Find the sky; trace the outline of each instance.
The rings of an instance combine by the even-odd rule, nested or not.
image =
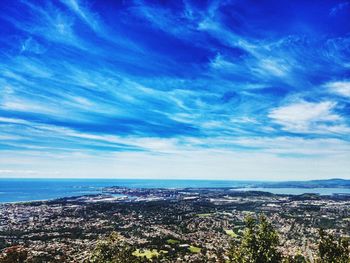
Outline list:
[[[85,178],[229,179],[236,180],[301,180],[331,178],[350,178],[350,1],[292,1],[270,0],[177,1],[57,0],[22,0],[18,1],[2,1],[0,8],[0,177]]]

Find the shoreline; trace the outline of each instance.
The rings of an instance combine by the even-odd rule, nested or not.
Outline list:
[[[187,191],[191,192],[200,191],[228,191],[232,193],[243,193],[247,194],[252,193],[257,193],[268,194],[278,196],[294,196],[313,195],[323,197],[350,196],[350,188],[339,187],[335,188],[305,188],[299,187],[291,188],[283,187],[277,188],[261,187],[257,188],[251,187],[242,187],[238,188],[232,187],[180,187],[170,187],[168,188],[162,187],[144,188],[132,187],[112,186],[103,188],[100,193],[95,193],[75,195],[71,195],[49,198],[38,199],[17,201],[0,201],[0,206],[7,205],[14,205],[29,204],[39,202],[43,203],[48,202],[71,201],[78,201],[78,199],[82,199],[91,197],[106,196],[106,197],[115,195],[128,196],[119,193],[118,191],[124,190],[133,191],[157,191],[161,190],[168,191],[178,191],[176,192]],[[335,191],[337,192],[322,193],[319,191],[306,191],[309,190],[344,190],[345,188],[349,192]],[[283,189],[304,191],[302,192],[294,193],[282,191],[278,193],[271,192],[271,190],[285,190]]]

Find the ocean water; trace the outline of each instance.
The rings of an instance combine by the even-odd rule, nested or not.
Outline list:
[[[332,188],[316,188],[312,189],[292,188],[244,188],[255,183],[250,181],[196,180],[166,180],[122,179],[0,179],[0,203],[15,202],[56,199],[56,198],[76,196],[91,194],[97,194],[102,192],[102,188],[110,186],[116,186],[140,188],[174,188],[197,187],[227,187],[242,188],[241,190],[257,190],[281,194],[292,194],[313,193],[325,194],[342,193],[350,194],[350,189]]]
[[[252,182],[234,181],[222,181],[200,180],[149,180],[139,179],[16,179],[6,179],[0,178],[0,203],[13,202],[33,201],[40,200],[47,200],[65,197],[78,196],[90,194],[97,194],[102,192],[102,188],[110,186],[116,186],[140,188],[174,188],[197,187],[243,187]]]

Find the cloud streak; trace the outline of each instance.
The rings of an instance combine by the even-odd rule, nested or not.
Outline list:
[[[139,1],[93,3],[81,0],[39,1],[6,2],[0,12],[0,26],[5,29],[0,34],[0,156],[8,161],[0,164],[1,171],[15,171],[8,176],[21,176],[21,171],[38,171],[38,175],[48,174],[73,175],[69,170],[69,157],[75,160],[72,164],[75,176],[84,177],[88,171],[78,172],[79,168],[88,167],[98,176],[119,177],[124,173],[129,176],[162,177],[172,169],[172,177],[211,178],[278,178],[278,170],[285,179],[293,179],[293,175],[307,179],[311,172],[318,172],[324,176],[349,176],[345,159],[349,156],[350,113],[349,64],[350,23],[344,17],[348,9],[347,1],[334,6],[334,1],[326,1],[320,5],[296,2],[282,7],[279,2],[270,0],[263,5],[251,2],[217,1],[198,3],[189,0],[170,3]],[[301,165],[311,159],[326,169],[288,171],[289,163]],[[115,169],[119,172],[97,171],[102,164]],[[39,162],[48,162],[46,156],[56,159],[46,166]],[[268,10],[274,14],[267,19],[261,16]],[[252,163],[260,164],[261,169],[250,169]],[[231,161],[236,165],[226,165],[222,160]],[[320,15],[313,15],[311,11],[316,9]]]

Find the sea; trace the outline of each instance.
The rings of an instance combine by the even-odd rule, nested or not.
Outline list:
[[[252,188],[247,186],[254,184],[254,181],[236,181],[214,180],[170,180],[148,179],[16,179],[0,178],[0,203],[26,202],[30,201],[49,200],[66,197],[78,196],[102,193],[102,189],[105,187],[115,186],[135,188],[185,188],[190,187],[194,188],[207,187],[224,187],[237,188],[239,191],[254,190],[269,192],[276,194],[291,194],[316,193],[321,195],[342,194],[350,194],[350,189],[338,188],[310,188],[306,189],[302,188]]]

